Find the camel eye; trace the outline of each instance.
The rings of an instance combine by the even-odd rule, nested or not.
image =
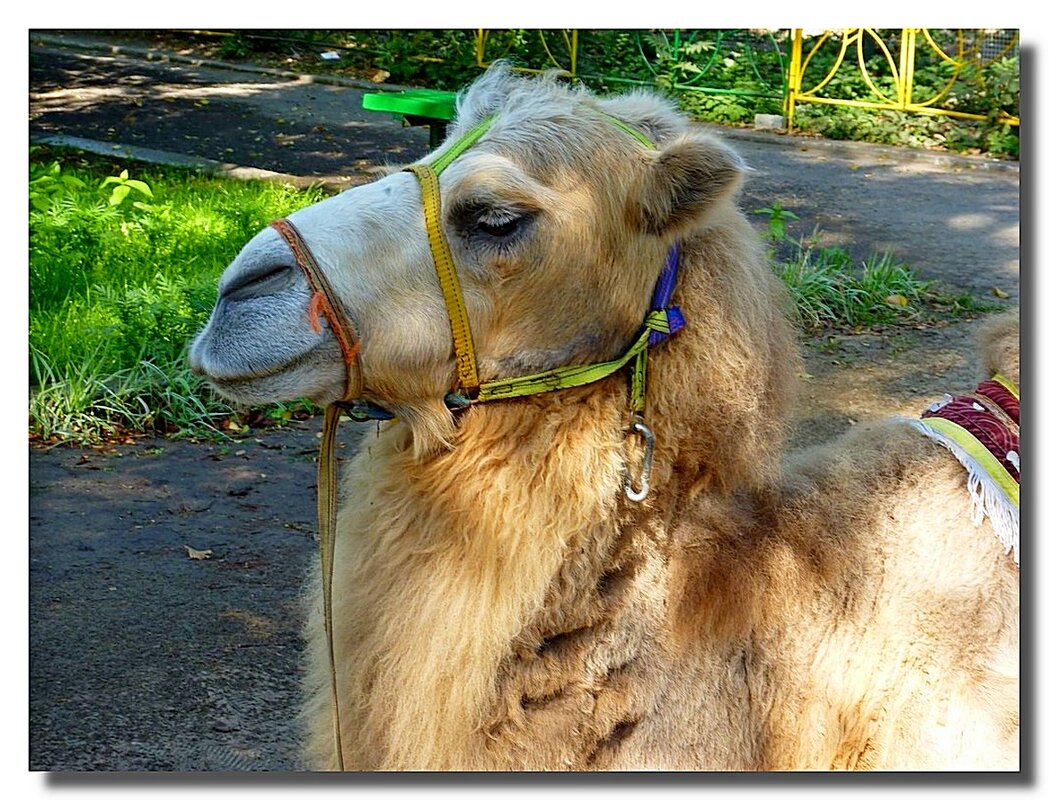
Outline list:
[[[491,221],[483,219],[478,220],[476,228],[478,232],[484,235],[496,238],[503,238],[511,236],[518,231],[526,217],[523,216],[506,219],[501,221]]]
[[[457,209],[452,213],[453,224],[459,234],[472,243],[503,248],[507,247],[517,240],[533,222],[535,216],[534,212],[511,206],[493,206],[474,204],[468,204]]]

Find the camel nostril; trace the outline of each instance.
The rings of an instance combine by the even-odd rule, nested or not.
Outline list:
[[[293,284],[295,276],[294,268],[287,265],[272,265],[267,267],[245,272],[237,276],[222,288],[221,294],[223,298],[233,300],[246,300],[287,290]]]

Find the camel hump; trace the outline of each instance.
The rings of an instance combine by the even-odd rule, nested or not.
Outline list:
[[[1018,388],[1020,384],[1020,321],[1019,308],[995,316],[982,326],[978,334],[977,343],[982,366],[988,376],[1001,375],[1013,382]]]

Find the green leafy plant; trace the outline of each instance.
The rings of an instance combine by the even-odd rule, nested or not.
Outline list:
[[[767,215],[767,237],[773,242],[780,242],[786,239],[787,235],[786,230],[788,220],[796,220],[800,219],[794,212],[785,209],[777,202],[770,207],[766,207],[755,210],[756,214]]]
[[[714,42],[702,40],[672,43],[660,33],[648,33],[643,36],[643,41],[651,50],[653,55],[652,62],[659,66],[655,76],[656,84],[666,89],[672,89],[678,84],[705,71],[700,62],[706,61],[703,57],[714,49]]]
[[[132,178],[124,165],[70,151],[37,150],[30,153],[30,434],[55,442],[91,442],[128,431],[217,431],[215,421],[227,418],[232,410],[208,391],[188,369],[184,356],[188,340],[206,321],[214,300],[218,276],[246,240],[270,221],[324,197],[319,190],[302,191],[277,184],[225,180],[184,170],[151,168]]]
[[[239,60],[247,58],[252,54],[255,49],[250,38],[243,35],[237,32],[234,32],[224,37],[219,50],[220,57]]]
[[[457,90],[480,74],[476,62],[474,32],[466,30],[406,30],[400,31],[381,32],[369,46],[375,53],[374,66],[389,73],[389,80],[395,83],[419,85],[438,89]]]
[[[104,188],[113,185],[108,201],[110,206],[119,206],[134,192],[153,200],[153,192],[145,181],[130,179],[128,169],[123,169],[118,176],[108,176],[101,181],[100,188]],[[142,209],[143,204],[139,201],[135,201],[133,205]]]
[[[85,188],[85,183],[75,176],[62,172],[61,164],[57,161],[53,161],[45,167],[36,164],[31,168],[29,186],[29,201],[32,208],[40,212],[48,211],[64,198],[77,191]]]

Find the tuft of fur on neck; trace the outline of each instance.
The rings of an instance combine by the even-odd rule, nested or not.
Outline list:
[[[792,415],[801,363],[796,334],[786,316],[789,300],[785,288],[768,267],[766,254],[743,215],[734,209],[723,209],[703,234],[690,236],[683,244],[680,278],[671,302],[680,305],[686,320],[685,328],[650,352],[646,419],[658,438],[657,463],[667,476],[672,469],[686,485],[725,492],[740,488],[754,489],[777,481],[782,443]]]
[[[345,473],[346,502],[340,512],[335,569],[336,654],[344,731],[354,733],[344,744],[348,769],[477,769],[477,755],[484,752],[484,737],[476,730],[485,710],[495,702],[497,668],[524,622],[538,613],[569,549],[609,528],[622,481],[624,415],[620,387],[605,384],[543,399],[476,407],[463,417],[456,447],[433,457],[417,461],[408,427],[397,423],[363,448]],[[315,609],[310,652],[314,703],[324,703],[323,625],[318,631]],[[312,733],[311,752],[332,755],[331,732]]]

